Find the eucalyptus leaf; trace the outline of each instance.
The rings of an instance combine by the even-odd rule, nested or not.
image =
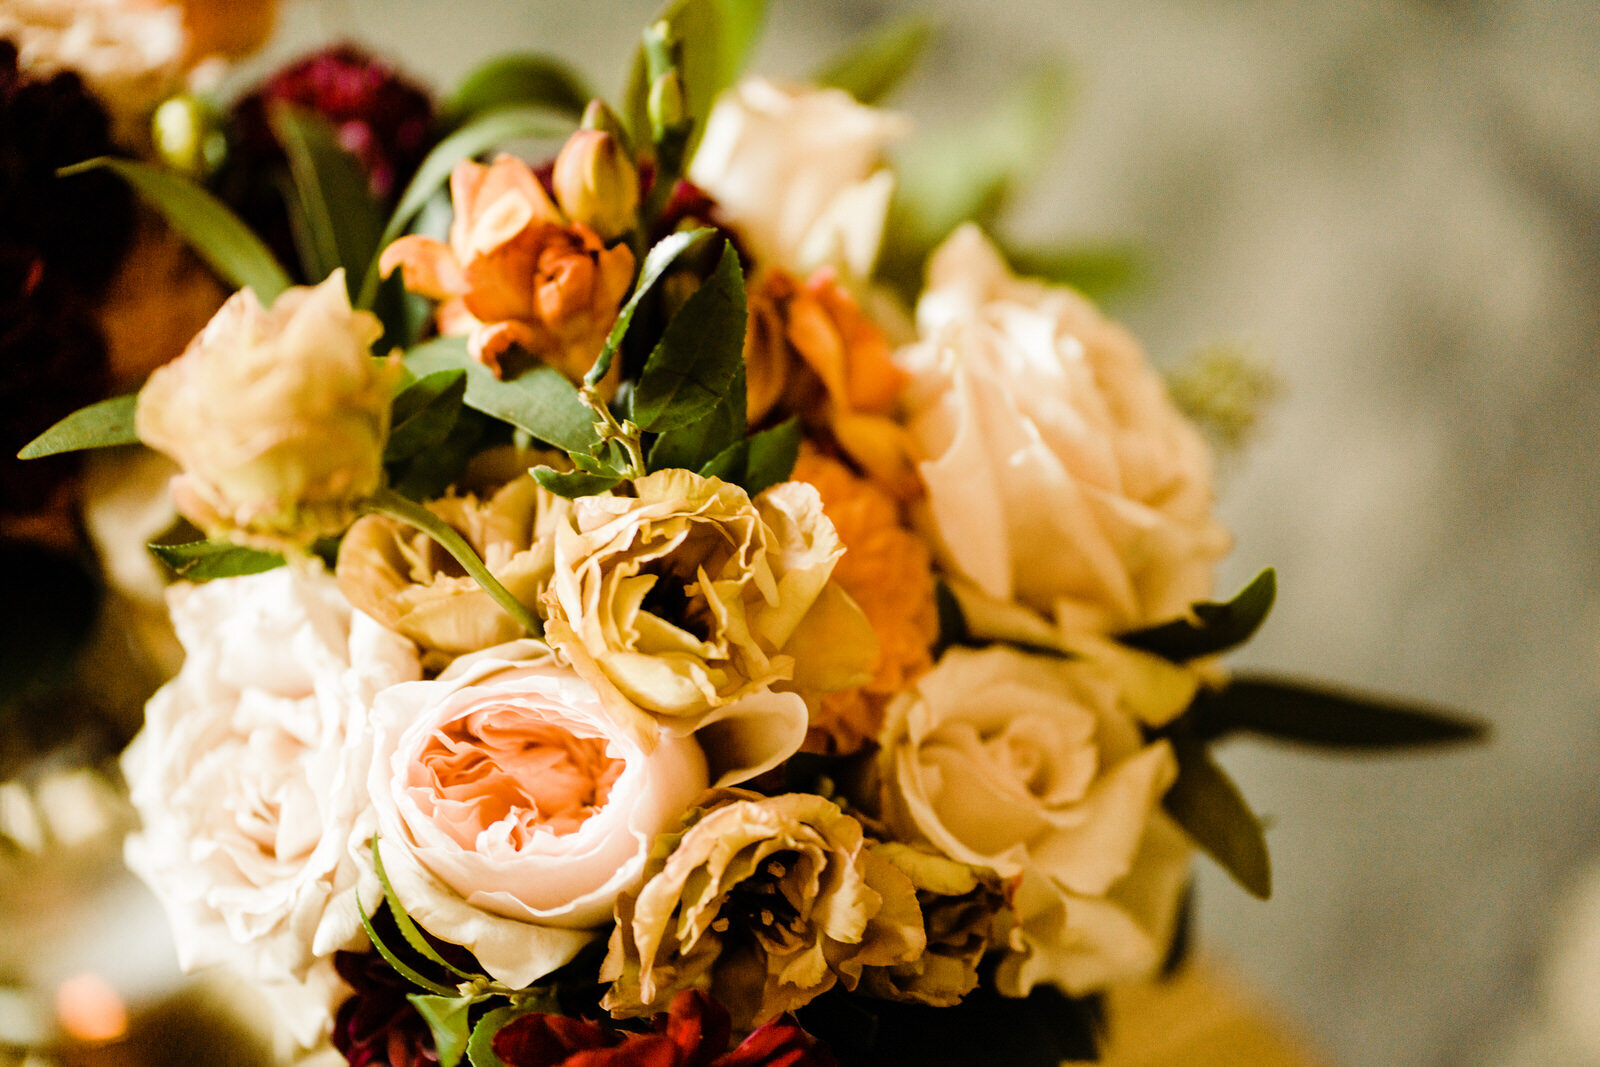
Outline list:
[[[650,295],[671,266],[683,255],[705,238],[715,232],[711,227],[671,234],[656,244],[647,252],[633,293],[620,310],[601,350],[584,379],[586,385],[595,386],[604,379],[640,304]]]
[[[417,1010],[429,1027],[441,1067],[457,1067],[465,1054],[469,1038],[469,1016],[471,1008],[489,998],[482,996],[456,996],[448,997],[420,994],[408,994],[407,999]]]
[[[1261,823],[1248,806],[1233,781],[1211,757],[1204,745],[1186,730],[1175,729],[1168,735],[1179,766],[1177,779],[1163,800],[1166,810],[1202,849],[1221,865],[1244,889],[1261,900],[1271,896],[1270,860]]]
[[[444,441],[453,429],[463,403],[466,386],[466,370],[455,369],[438,371],[421,376],[394,399],[391,414],[390,433],[384,455],[385,462],[390,463],[407,459]]]
[[[503,55],[490,59],[467,74],[451,96],[447,110],[458,118],[469,118],[495,109],[507,107],[543,107],[578,118],[595,94],[582,76],[571,64],[554,55],[528,52]]]
[[[742,362],[747,313],[743,274],[737,253],[730,242],[726,244],[714,273],[691,294],[672,319],[646,362],[631,396],[631,420],[644,431],[661,433],[700,420],[723,401]]]
[[[573,385],[559,372],[546,365],[533,365],[518,375],[503,380],[467,354],[465,337],[445,337],[421,344],[406,354],[405,363],[413,372],[422,375],[442,370],[460,370],[466,372],[465,405],[527,432],[536,439],[568,452],[590,451],[599,439],[593,427],[593,414],[582,403]]]
[[[1219,736],[1234,732],[1243,732],[1323,748],[1354,750],[1409,748],[1482,741],[1489,733],[1486,724],[1445,709],[1321,684],[1248,673],[1236,674],[1223,689],[1205,694],[1196,710],[1200,721],[1196,728],[1206,736]]]
[[[687,116],[694,128],[685,164],[691,156],[716,96],[735,82],[746,65],[765,20],[766,0],[670,0],[651,22],[665,22],[681,47],[681,67]],[[626,117],[635,145],[650,144],[649,123],[646,108],[650,85],[648,59],[642,46],[635,54],[624,95]]]
[[[907,15],[872,29],[827,63],[811,80],[816,85],[844,89],[863,104],[877,104],[891,93],[915,67],[934,37],[935,27],[929,19]]]
[[[1254,635],[1272,608],[1276,594],[1276,577],[1273,568],[1266,568],[1230,601],[1223,603],[1204,602],[1193,604],[1191,609],[1194,619],[1179,619],[1153,627],[1119,635],[1119,643],[1180,663],[1223,652],[1243,644]]]
[[[285,565],[285,558],[279,553],[244,547],[224,542],[206,540],[179,544],[150,544],[148,549],[185,581],[200,582],[266,572]]]
[[[728,449],[743,444],[746,431],[746,382],[742,361],[723,400],[705,418],[659,435],[649,451],[648,466],[652,471],[670,468],[680,468],[698,471],[717,460]]]
[[[624,479],[619,475],[607,475],[590,473],[582,471],[561,472],[547,466],[534,467],[531,472],[538,484],[555,495],[570,499],[607,493]]]
[[[447,181],[458,162],[475,157],[497,146],[519,139],[550,139],[565,136],[573,126],[543,109],[518,107],[497,109],[479,115],[439,142],[423,161],[400,198],[377,243],[380,249],[385,248],[404,233],[415,216]],[[368,266],[356,302],[359,307],[370,307],[379,284],[378,262],[375,258]]]
[[[292,281],[266,245],[221,201],[192,181],[172,171],[137,162],[101,156],[60,170],[62,177],[104,167],[123,177],[143,200],[161,214],[166,221],[221,278],[235,288],[251,288],[262,303],[269,305]]]
[[[308,279],[323,279],[342,267],[346,272],[346,285],[354,290],[377,254],[383,224],[382,211],[370,188],[363,164],[340,143],[337,132],[327,120],[310,111],[279,103],[269,108],[269,122],[286,154],[295,194],[290,209],[300,218],[296,233],[302,235],[301,259]]]
[[[136,395],[125,395],[97,402],[80,409],[60,420],[21,449],[17,457],[26,460],[75,451],[140,443],[135,429]]]

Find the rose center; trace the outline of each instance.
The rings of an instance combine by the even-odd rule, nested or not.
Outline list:
[[[418,760],[430,785],[437,821],[465,848],[475,848],[479,836],[492,827],[499,828],[519,850],[538,833],[561,835],[576,831],[607,803],[611,789],[626,765],[608,754],[604,738],[577,736],[561,726],[535,718],[520,708],[508,706],[475,711],[432,732]]]

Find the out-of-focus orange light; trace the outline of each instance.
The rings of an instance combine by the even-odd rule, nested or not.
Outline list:
[[[102,976],[86,972],[67,979],[58,986],[55,999],[57,1017],[63,1031],[77,1041],[89,1043],[109,1042],[126,1034],[128,1021],[125,1005],[115,989]]]

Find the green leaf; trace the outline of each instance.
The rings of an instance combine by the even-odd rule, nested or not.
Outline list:
[[[385,961],[400,975],[415,985],[441,997],[452,998],[458,995],[458,991],[451,987],[427,978],[404,961],[386,944],[373,926],[357,889],[355,894],[358,918],[371,943]],[[392,896],[385,896],[390,903],[390,916],[398,916],[404,909]],[[371,845],[374,855],[378,856],[378,835],[374,834]]]
[[[439,496],[451,485],[457,481],[471,458],[479,449],[479,444],[491,423],[490,418],[472,409],[464,409],[459,414],[455,424],[443,442],[418,454],[405,463],[403,472],[397,472],[393,486],[396,491],[414,500],[427,500]]]
[[[422,994],[408,994],[407,998],[428,1025],[433,1036],[435,1048],[442,1067],[457,1067],[466,1051],[469,1039],[469,1016],[471,1008],[489,998],[485,996],[433,996]]]
[[[571,123],[555,119],[547,110],[521,107],[496,109],[479,115],[439,142],[422,162],[400,199],[377,243],[380,252],[404,233],[416,215],[449,178],[457,163],[477,156],[497,146],[514,140],[549,139],[565,136],[572,128]],[[379,284],[378,261],[375,257],[366,271],[356,303],[361,307],[370,307]]]
[[[1272,608],[1276,593],[1275,570],[1266,568],[1230,601],[1223,603],[1200,602],[1192,605],[1193,620],[1179,619],[1153,627],[1119,635],[1118,640],[1123,644],[1180,663],[1226,651],[1243,644],[1254,635]]]
[[[1145,255],[1132,246],[1109,244],[1068,246],[1048,249],[1020,248],[1006,242],[1000,242],[1005,256],[1016,273],[1056,284],[1068,285],[1098,302],[1139,287],[1148,273]]]
[[[397,396],[393,402],[390,433],[384,455],[385,463],[407,459],[444,441],[453,429],[463,403],[466,386],[466,371],[459,369],[432,372],[420,377]]]
[[[388,903],[390,914],[405,941],[422,956],[460,978],[469,980],[479,977],[454,966],[435,949],[412,919],[395,893],[386,873],[378,844],[378,835],[374,834],[370,845],[374,864],[374,869]]]
[[[532,468],[531,473],[540,486],[559,496],[570,499],[606,493],[624,480],[621,476],[591,473],[583,471],[561,472],[547,466]]]
[[[1164,807],[1198,845],[1218,862],[1245,890],[1263,901],[1271,896],[1271,866],[1262,826],[1229,776],[1211,758],[1205,746],[1185,729],[1174,729],[1169,736],[1179,767],[1177,780],[1164,798]]]
[[[911,144],[895,165],[897,180],[882,256],[882,271],[892,282],[913,293],[920,289],[923,263],[929,252],[959,224],[972,220],[990,230],[1011,194],[1039,168],[1058,138],[1069,103],[1071,82],[1064,68],[1047,65],[1021,81],[986,115],[939,130]]]
[[[811,80],[817,85],[844,89],[863,104],[876,104],[888,96],[914,68],[933,39],[935,27],[930,20],[916,16],[905,16],[874,28],[828,62]]]
[[[741,484],[752,497],[772,486],[789,480],[798,459],[802,436],[801,427],[797,418],[791,418],[780,424],[748,437],[748,458]]]
[[[195,183],[173,172],[145,164],[101,156],[63,169],[58,173],[67,176],[102,167],[110,169],[127,181],[142,199],[161,214],[168,223],[218,275],[235,288],[251,288],[263,304],[270,305],[276,296],[292,284],[288,275],[265,244],[223,203]]]
[[[765,20],[766,0],[669,0],[651,23],[665,21],[681,46],[681,67],[687,116],[695,129],[684,162],[687,166],[716,96],[735,82],[746,65]],[[646,110],[649,88],[649,64],[643,47],[635,53],[625,93],[626,115],[635,145],[649,145],[649,123]]]
[[[660,433],[699,420],[722,402],[743,359],[747,311],[743,274],[737,253],[730,242],[726,243],[714,274],[697,288],[673,317],[648,359],[631,394],[631,420],[644,431]]]
[[[279,553],[243,547],[224,542],[210,540],[177,544],[150,544],[149,550],[184,580],[198,582],[266,572],[284,565],[286,559]]]
[[[584,379],[585,384],[592,387],[604,379],[639,306],[654,290],[657,284],[674,263],[703,239],[716,231],[710,228],[702,228],[670,235],[654,245],[646,255],[632,295],[619,311],[616,319],[599,354]]]
[[[455,90],[448,105],[449,112],[459,118],[467,118],[499,108],[510,107],[543,107],[578,118],[595,94],[577,70],[560,57],[539,53],[515,53],[492,58],[468,73]]]
[[[305,274],[312,279],[324,279],[342,266],[346,271],[346,284],[354,291],[377,253],[384,220],[361,161],[342,146],[332,125],[320,115],[282,103],[269,108],[269,121],[287,157],[295,195],[290,210],[300,221],[296,229]]]
[[[653,471],[669,468],[680,468],[698,471],[730,448],[743,443],[747,427],[746,414],[746,384],[744,367],[741,361],[723,401],[701,420],[659,435],[650,449],[648,460],[649,469]]]
[[[465,405],[525,431],[539,440],[568,452],[589,451],[600,440],[593,429],[594,415],[584,406],[572,384],[555,369],[538,364],[513,377],[502,380],[467,354],[465,337],[441,337],[416,347],[404,356],[406,365],[419,376],[442,370],[462,370],[466,373]]]
[[[524,1015],[537,1013],[538,1007],[524,1005],[498,1008],[485,1014],[474,1027],[467,1045],[467,1056],[471,1067],[508,1067],[493,1051],[493,1039],[505,1025]]]
[[[1408,748],[1482,741],[1488,734],[1487,724],[1444,709],[1318,684],[1260,675],[1240,674],[1219,691],[1206,693],[1197,707],[1197,730],[1205,737],[1241,731],[1317,747],[1337,749],[1383,749]]]
[[[60,420],[21,449],[17,457],[26,460],[75,451],[140,443],[135,428],[136,395],[127,395],[104,400],[84,407]]]

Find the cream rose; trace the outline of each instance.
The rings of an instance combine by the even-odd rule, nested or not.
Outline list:
[[[392,388],[400,372],[398,362],[374,359],[369,348],[383,333],[376,315],[351,309],[342,270],[316,287],[295,287],[280,295],[269,312],[248,288],[230,298],[178,359],[156,370],[139,394],[136,422],[140,440],[175,459],[185,472],[171,483],[177,509],[215,537],[271,548],[305,548],[319,537],[341,533],[355,518],[358,505],[380,487]]]
[[[908,122],[897,114],[861,105],[839,89],[788,88],[754,77],[723,94],[715,104],[689,172],[691,180],[715,197],[723,216],[737,228],[757,258],[802,276],[823,265],[841,266],[858,279],[870,274],[878,250],[894,182],[892,173],[881,165],[886,145],[908,132]]]
[[[878,764],[883,783],[883,818],[900,839],[926,842],[953,859],[994,872],[1010,883],[1020,926],[1012,933],[1011,992],[1048,979],[1075,995],[1144,972],[1160,963],[1189,861],[1186,847],[1167,847],[1176,831],[1158,807],[1176,775],[1176,761],[1167,742],[1144,743],[1138,720],[1120,705],[1117,679],[1092,661],[1051,659],[998,647],[981,651],[953,649],[890,708]]]
[[[418,923],[439,937],[468,947],[492,976],[517,987],[528,984],[571,959],[608,919],[618,895],[637,886],[655,836],[675,825],[708,784],[706,761],[692,739],[667,737],[648,752],[614,724],[590,685],[555,659],[541,643],[524,640],[462,658],[436,680],[392,687],[379,696],[373,712],[374,748],[369,781],[384,867],[399,900]]]
[[[149,884],[169,914],[181,963],[187,970],[228,961],[258,981],[301,981],[318,959],[363,942],[356,901],[360,865],[351,858],[350,838],[366,807],[367,713],[377,692],[421,674],[412,646],[349,607],[326,574],[282,568],[262,574],[174,587],[168,594],[177,631],[188,657],[179,673],[148,704],[145,726],[123,757],[123,769],[144,830],[127,841],[127,863]],[[364,903],[376,904],[378,885],[372,880],[360,889]]]
[[[746,719],[747,700],[775,686],[813,696],[870,680],[877,652],[877,638],[862,612],[829,577],[843,549],[814,488],[796,481],[775,486],[753,501],[737,486],[681,470],[665,470],[634,481],[632,496],[590,496],[575,500],[570,523],[557,529],[554,575],[545,598],[548,638],[601,692],[612,712],[647,742],[659,729],[678,734],[731,727],[731,715],[756,731],[734,740],[747,767],[771,767],[793,753],[803,739],[808,719],[804,701],[790,692],[786,721]]]
[[[1017,601],[1071,629],[1113,633],[1177,617],[1210,594],[1215,563],[1229,548],[1228,533],[1213,519],[1209,453],[1199,433],[1173,406],[1162,382],[1132,338],[1071,289],[1016,279],[977,228],[966,225],[935,252],[917,312],[921,340],[897,352],[896,360],[914,378],[901,398],[908,427],[926,461],[919,466],[928,493],[917,515],[947,571],[998,602]]]

